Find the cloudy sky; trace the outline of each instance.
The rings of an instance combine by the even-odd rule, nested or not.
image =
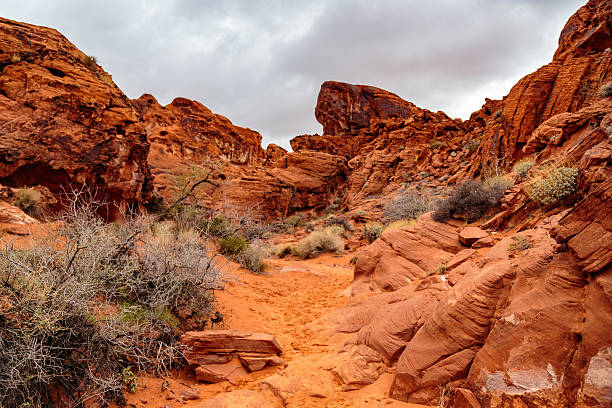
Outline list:
[[[444,111],[454,117],[466,118],[481,106],[485,97],[501,98],[519,78],[551,60],[561,30],[566,21],[586,0],[340,0],[223,0],[113,0],[95,1],[73,0],[1,0],[0,16],[56,28],[87,54],[94,55],[122,90],[132,99],[151,92],[164,105],[178,95],[198,100],[214,111],[228,117],[236,124],[262,132],[265,144],[276,143],[288,148],[288,140],[298,134],[322,132],[314,117],[314,108],[320,84],[326,80],[372,85],[386,89],[425,108]]]

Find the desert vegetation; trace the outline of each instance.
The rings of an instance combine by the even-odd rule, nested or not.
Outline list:
[[[492,183],[488,186],[483,182],[479,180],[469,180],[458,185],[447,198],[438,203],[437,208],[433,214],[434,221],[445,222],[455,215],[461,216],[470,222],[478,219],[487,213],[492,207],[497,205],[502,197],[505,190],[502,190],[503,184],[498,182]]]
[[[77,195],[61,218],[61,226],[32,240],[25,250],[7,243],[0,251],[0,405],[10,407],[79,406],[83,403],[106,404],[115,401],[121,402],[125,391],[136,388],[135,373],[144,370],[162,374],[182,361],[182,350],[177,341],[178,333],[192,324],[202,327],[214,302],[213,290],[219,287],[222,275],[218,260],[204,244],[197,233],[184,231],[175,233],[163,228],[149,228],[151,220],[143,216],[126,216],[123,222],[108,224],[96,216],[98,205]]]
[[[410,193],[408,194],[404,194],[397,197],[387,204],[385,205],[383,213],[385,218],[388,222],[392,222],[404,219],[414,219],[433,208],[431,202],[427,198],[415,193]]]
[[[606,84],[602,85],[599,91],[599,94],[600,96],[605,98],[612,97],[612,82],[607,82]]]
[[[576,168],[560,166],[562,167],[554,167],[544,170],[542,174],[535,179],[529,190],[529,195],[531,199],[544,205],[555,203],[570,196],[576,192],[578,171]]]

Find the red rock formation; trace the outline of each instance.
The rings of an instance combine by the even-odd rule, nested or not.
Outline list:
[[[227,163],[252,166],[263,164],[265,153],[261,146],[261,135],[254,131],[234,125],[226,118],[211,111],[199,102],[183,98],[177,98],[163,108],[152,95],[145,94],[133,102],[144,123],[150,147],[148,158],[148,164],[151,170],[157,190],[170,202],[174,198],[172,188],[176,182],[175,177],[191,172],[190,166],[208,166],[212,163]]]
[[[142,202],[150,197],[153,188],[147,163],[148,146],[145,130],[129,100],[116,86],[106,72],[55,30],[0,18],[0,134],[0,183],[11,186],[42,185],[55,192],[69,184],[89,184],[103,189],[112,201]]]

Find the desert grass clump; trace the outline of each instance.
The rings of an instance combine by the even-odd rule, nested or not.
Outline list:
[[[314,231],[298,242],[294,248],[294,253],[299,257],[303,259],[313,258],[324,252],[337,253],[341,252],[344,247],[344,243],[337,230],[334,230],[334,227],[330,227],[326,229]],[[343,230],[343,227],[338,229]]]
[[[601,87],[599,91],[600,96],[606,98],[612,97],[612,82],[608,82],[602,86]]]
[[[374,241],[379,238],[383,231],[385,226],[379,222],[372,221],[365,224],[364,223],[362,235],[369,243],[375,242]]]
[[[283,258],[294,253],[294,246],[290,244],[285,244],[277,248],[277,254],[279,258]]]
[[[578,169],[570,167],[558,167],[550,170],[534,182],[529,189],[529,195],[531,199],[544,205],[555,203],[575,193],[577,186]]]
[[[29,215],[33,217],[40,217],[42,214],[42,194],[38,191],[34,189],[30,188],[26,188],[18,191],[16,195],[15,206],[19,208]]]
[[[431,203],[425,198],[415,193],[411,193],[409,194],[401,195],[395,198],[390,202],[385,205],[383,212],[385,219],[391,222],[404,219],[415,219],[422,214],[430,210],[431,208]]]
[[[88,202],[80,203],[75,199],[62,219],[61,228],[31,239],[28,249],[18,249],[8,244],[0,250],[0,396],[0,406],[37,408],[50,406],[67,407],[89,405],[104,406],[113,402],[124,402],[123,392],[135,389],[134,375],[141,369],[161,374],[182,361],[182,347],[178,344],[179,326],[187,323],[176,318],[186,309],[204,318],[211,309],[214,290],[219,286],[220,272],[208,249],[203,247],[197,234],[181,234],[171,239],[159,231],[155,237],[149,234],[149,220],[142,217],[130,218],[119,224],[106,224],[96,216],[97,206]]]
[[[498,205],[500,200],[503,196],[503,191],[499,188],[488,188],[482,181],[476,180],[469,180],[456,187],[449,197],[439,203],[437,208],[433,214],[433,220],[440,222],[445,222],[450,219],[453,215],[460,215],[470,222],[478,219],[487,213],[491,207]]]
[[[327,227],[335,225],[338,225],[344,228],[344,230],[352,232],[355,230],[353,223],[346,217],[338,216],[333,216],[328,218],[324,221],[324,226]]]
[[[384,227],[383,231],[393,230],[406,227],[409,226],[413,226],[417,224],[417,220],[415,219],[401,219],[388,224]]]
[[[296,228],[305,224],[304,218],[302,215],[298,214],[294,214],[294,215],[287,217],[284,221],[284,223],[294,228]]]
[[[518,162],[513,166],[513,170],[517,176],[518,177],[522,179],[526,178],[529,174],[529,170],[535,165],[535,162],[531,160],[527,159],[528,160],[522,160]]]

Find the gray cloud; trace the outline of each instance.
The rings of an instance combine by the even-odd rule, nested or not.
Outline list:
[[[92,2],[77,0],[3,0],[0,6],[0,16],[56,28],[86,53],[95,55],[129,97],[136,98],[143,93],[153,93],[163,105],[180,96],[197,99],[213,110],[230,118],[234,123],[261,131],[265,144],[273,142],[288,147],[288,140],[297,134],[321,132],[313,113],[319,86],[326,79],[379,86],[428,109],[443,110],[453,117],[465,117],[481,106],[485,97],[501,98],[519,78],[550,61],[556,47],[558,35],[568,17],[586,1],[580,0],[434,0],[427,2],[405,0],[253,1],[146,0]]]

